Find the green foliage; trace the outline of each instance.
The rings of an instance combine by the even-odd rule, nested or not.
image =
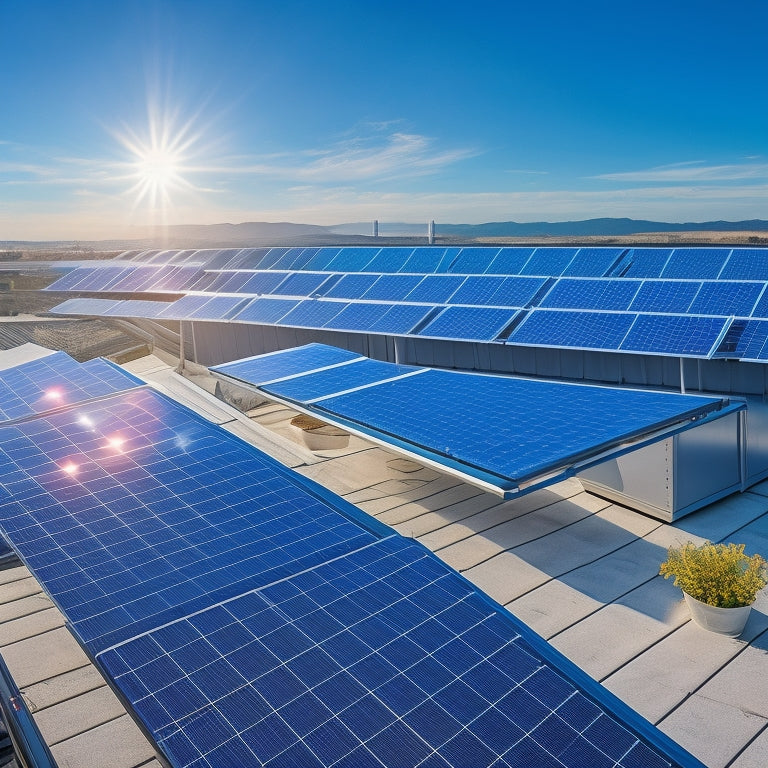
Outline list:
[[[682,546],[669,548],[667,560],[660,566],[660,572],[665,578],[674,577],[674,584],[697,600],[713,606],[724,607],[735,607],[751,605],[755,601],[757,594],[768,582],[768,563],[758,554],[747,556],[744,552],[744,545],[706,543],[698,546],[690,542]]]

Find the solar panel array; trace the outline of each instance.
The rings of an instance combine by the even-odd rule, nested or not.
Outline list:
[[[54,309],[57,314],[102,314],[180,320],[230,321],[312,329],[413,336],[460,341],[709,358],[741,355],[744,360],[768,360],[764,347],[734,339],[746,321],[768,320],[768,258],[764,249],[692,248],[353,248],[235,249],[187,253],[206,262],[206,269],[190,266],[136,266],[131,262],[76,270],[50,286],[51,290],[119,292],[143,275],[143,291],[157,292],[174,281],[181,292],[184,278],[188,295],[161,309],[142,303],[100,305],[86,299],[65,302]]]
[[[347,351],[313,343],[307,346],[212,367],[213,372],[255,387],[267,395],[297,404],[316,415],[399,446],[492,484],[509,493],[518,493],[523,485],[556,471],[568,474],[576,463],[630,440],[720,409],[724,401],[716,398],[569,384],[399,365],[371,360]]]
[[[175,768],[222,768],[226,766],[509,765],[611,766],[615,768],[700,767],[700,763],[564,659],[560,654],[417,543],[397,535],[347,503],[153,390],[141,386],[0,426],[0,528],[67,617],[69,625]],[[348,354],[313,349],[299,353],[298,366],[354,368]],[[262,376],[280,374],[274,355],[260,362]],[[72,381],[73,372],[62,359],[61,378]]]

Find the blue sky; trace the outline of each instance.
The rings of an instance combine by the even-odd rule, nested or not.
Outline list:
[[[373,220],[423,222],[554,221],[611,216],[673,221],[768,219],[768,4],[763,0],[697,0],[487,2],[266,0],[168,1],[0,0],[0,239],[100,238],[124,235],[142,224],[286,221],[326,224]]]

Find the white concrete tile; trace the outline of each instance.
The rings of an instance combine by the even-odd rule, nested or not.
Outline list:
[[[768,764],[768,723],[766,728],[756,737],[734,761],[729,768],[765,768]]]
[[[2,655],[19,688],[39,682],[90,663],[86,655],[66,628],[62,627],[38,636],[26,639],[4,647]]]
[[[86,692],[106,685],[104,679],[93,665],[88,665],[26,687],[23,692],[23,697],[32,713],[65,701]]]
[[[52,607],[46,610],[41,611],[7,622],[0,624],[0,647],[31,637],[64,625],[64,618],[57,608]]]
[[[740,710],[702,696],[694,694],[659,724],[660,729],[711,768],[725,768],[749,741],[766,726],[766,720],[760,716],[747,714]]]

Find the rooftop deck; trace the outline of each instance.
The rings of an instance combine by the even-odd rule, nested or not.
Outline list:
[[[511,502],[394,455],[353,436],[347,448],[313,454],[299,443],[289,422],[293,412],[278,405],[262,405],[244,415],[210,395],[211,380],[193,376],[198,386],[172,372],[173,361],[149,356],[125,365],[128,370],[350,501],[404,535],[418,539],[538,632],[569,658],[711,767],[761,768],[768,764],[768,596],[762,595],[740,640],[732,640],[701,630],[691,623],[679,590],[656,574],[669,544],[694,539],[745,541],[748,551],[768,555],[768,482],[717,503],[670,526],[586,493],[577,480],[569,480]],[[149,744],[66,629],[61,616],[23,566],[0,571],[0,650],[61,767],[104,765],[117,768],[160,765]]]

